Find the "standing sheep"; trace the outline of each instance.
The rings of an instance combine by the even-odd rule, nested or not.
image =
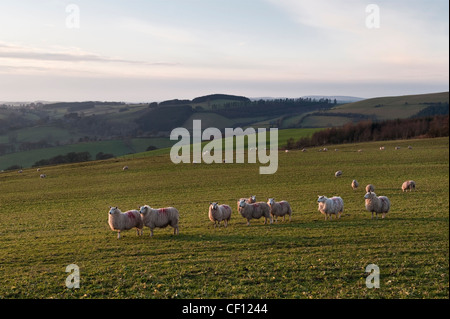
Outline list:
[[[277,222],[277,218],[278,216],[283,217],[283,223],[285,220],[285,218],[288,213],[289,217],[289,223],[291,220],[292,210],[290,205],[289,202],[285,201],[275,202],[274,198],[269,198],[267,204],[269,205],[270,209],[270,213],[275,220],[275,222]]]
[[[408,190],[412,191],[414,189],[415,191],[416,186],[415,182],[412,180],[408,180],[410,181],[406,181],[402,184],[402,188],[401,186],[403,192],[407,191]]]
[[[250,220],[253,219],[258,219],[262,217],[266,218],[265,219],[264,224],[266,224],[268,219],[269,219],[271,224],[273,223],[273,219],[271,215],[270,214],[270,208],[268,204],[264,202],[252,203],[247,203],[244,199],[240,201],[239,207],[239,211],[242,216],[243,217],[247,219],[247,226],[251,225],[250,224]]]
[[[256,197],[257,196],[253,195],[248,198],[240,198],[237,202],[237,209],[239,212],[240,202],[243,200],[248,203],[255,203],[256,201]]]
[[[365,189],[367,193],[368,192],[374,192],[375,189],[373,185],[372,184],[368,184]]]
[[[353,180],[351,184],[352,189],[355,190],[358,188],[359,184],[357,181],[358,180]]]
[[[374,212],[376,214],[376,218],[378,218],[378,214],[382,213],[382,217],[384,220],[386,213],[388,213],[390,209],[390,200],[385,196],[381,196],[377,197],[377,195],[373,192],[369,192],[364,195],[365,200],[365,204],[366,210],[372,213],[372,220]]]
[[[142,235],[143,223],[139,211],[135,210],[131,210],[124,213],[120,212],[122,211],[116,207],[110,207],[109,214],[108,222],[111,230],[118,232],[118,239],[122,238],[120,232],[124,230],[129,230],[133,228],[137,228],[137,236]]]
[[[214,228],[216,227],[216,223],[220,228],[220,223],[223,219],[224,223],[224,226],[227,227],[228,223],[230,220],[232,211],[230,206],[224,204],[220,205],[216,202],[211,202],[209,208],[209,218],[214,224]]]
[[[326,221],[329,216],[331,220],[334,213],[339,219],[344,210],[344,203],[341,197],[336,197],[328,198],[325,196],[318,196],[318,209],[321,213],[325,215],[325,219]]]
[[[158,209],[154,209],[147,205],[141,206],[139,211],[144,225],[150,228],[151,233],[150,236],[153,237],[153,228],[164,228],[169,225],[174,228],[174,235],[179,234],[178,221],[179,223],[179,213],[177,209],[172,207],[162,208]]]
[[[342,175],[342,171],[340,170],[339,170],[335,172],[335,177],[338,177]]]

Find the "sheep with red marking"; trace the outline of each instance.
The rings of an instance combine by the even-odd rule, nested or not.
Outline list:
[[[331,221],[333,215],[337,216],[339,219],[344,210],[344,203],[341,197],[336,196],[331,198],[327,198],[326,196],[318,196],[318,209],[321,213],[325,215],[325,221],[329,217]]]
[[[215,228],[217,224],[220,228],[220,222],[224,220],[224,226],[227,227],[229,220],[230,222],[232,212],[231,207],[227,205],[223,204],[220,205],[216,202],[211,202],[209,208],[209,218],[214,224],[214,228]]]
[[[390,205],[390,200],[385,196],[378,196],[373,192],[367,192],[364,197],[365,199],[365,204],[366,210],[372,213],[372,220],[375,212],[377,218],[378,218],[378,214],[382,214],[382,218],[384,219],[386,214],[389,212],[391,204]]]
[[[278,216],[283,217],[283,223],[285,220],[286,215],[289,215],[289,222],[291,221],[292,211],[291,207],[289,203],[290,202],[284,201],[276,202],[273,198],[269,198],[267,204],[269,205],[270,209],[270,213],[275,220],[276,223],[277,221]]]
[[[156,228],[164,228],[169,225],[174,228],[174,235],[179,234],[179,228],[178,224],[179,220],[179,213],[177,209],[173,207],[154,209],[148,205],[144,205],[139,209],[144,226],[149,227],[151,232],[150,236],[153,237],[153,230]]]
[[[129,230],[133,228],[137,228],[137,236],[142,235],[143,223],[139,211],[135,210],[131,210],[124,213],[117,207],[110,207],[108,221],[111,230],[118,232],[118,239],[122,238],[121,237],[121,231],[125,230]]]
[[[244,200],[246,199],[242,199],[239,204],[239,208],[238,210],[241,215],[246,219],[247,219],[247,226],[251,225],[250,224],[250,220],[253,219],[258,219],[262,217],[266,218],[265,219],[264,224],[266,224],[268,219],[269,219],[271,224],[273,223],[273,219],[270,213],[270,208],[268,204],[264,202],[253,203],[249,203]]]
[[[237,209],[239,212],[240,202],[243,200],[248,203],[255,203],[256,201],[256,197],[257,196],[253,195],[248,198],[240,198],[237,202]]]

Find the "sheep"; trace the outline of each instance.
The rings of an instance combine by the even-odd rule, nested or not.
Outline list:
[[[289,202],[285,201],[276,202],[273,198],[269,198],[267,204],[269,205],[270,209],[270,213],[275,220],[276,223],[278,215],[283,217],[283,223],[285,220],[285,218],[288,213],[289,217],[289,223],[291,220],[292,210],[290,205]]]
[[[270,208],[268,204],[264,202],[252,203],[247,203],[244,199],[240,201],[239,210],[238,210],[242,216],[243,217],[247,219],[247,226],[251,225],[250,224],[250,220],[253,219],[258,219],[262,217],[266,217],[265,218],[264,224],[266,224],[268,219],[269,219],[271,224],[273,223],[273,219],[270,213]]]
[[[351,184],[352,189],[355,190],[359,187],[359,182],[358,184],[357,180],[353,180]]]
[[[401,147],[397,146],[396,145],[395,150],[399,150],[400,148]]]
[[[40,178],[46,178],[46,174],[40,174]]]
[[[382,146],[379,148],[381,151],[385,150],[385,148],[386,147]]]
[[[374,212],[376,215],[376,219],[378,219],[378,214],[382,213],[382,217],[384,220],[386,213],[388,213],[390,209],[390,200],[385,196],[381,196],[377,197],[377,195],[373,192],[367,192],[364,197],[365,199],[365,204],[366,210],[372,213],[372,220],[373,218]]]
[[[372,184],[368,184],[365,189],[367,193],[368,192],[374,192],[375,189],[373,185]]]
[[[409,150],[412,150],[412,146],[410,144],[408,147]]]
[[[169,225],[174,228],[174,235],[179,234],[179,229],[178,225],[179,219],[179,213],[177,209],[173,207],[154,209],[147,205],[145,205],[140,207],[139,211],[144,225],[145,226],[149,227],[151,232],[150,237],[153,237],[153,229],[157,227],[158,228],[164,228]]]
[[[338,177],[342,175],[342,171],[340,170],[339,170],[335,172],[335,177]]]
[[[129,167],[127,166],[125,166],[121,169],[124,171],[129,169]]]
[[[255,203],[256,201],[256,197],[257,196],[253,195],[248,198],[240,198],[237,202],[237,210],[239,211],[240,203],[243,199],[244,200],[248,203]]]
[[[344,210],[344,203],[341,197],[337,197],[337,196],[330,198],[325,197],[327,196],[318,196],[318,209],[321,213],[325,215],[325,219],[326,221],[329,216],[331,220],[332,218],[332,214],[336,215],[339,219]]]
[[[118,239],[122,238],[120,232],[124,230],[129,230],[133,228],[137,228],[137,236],[142,235],[143,222],[140,215],[138,210],[131,210],[124,213],[117,207],[110,207],[108,221],[111,230],[118,232]]]
[[[227,227],[229,220],[230,222],[232,211],[230,206],[224,204],[220,205],[216,202],[211,202],[209,208],[209,218],[214,224],[214,228],[216,227],[216,223],[220,228],[220,223],[223,219],[224,223],[224,226]]]
[[[408,190],[412,191],[414,189],[415,191],[416,186],[415,182],[412,180],[408,180],[410,181],[406,181],[402,184],[402,188],[401,186],[403,192],[407,191]]]

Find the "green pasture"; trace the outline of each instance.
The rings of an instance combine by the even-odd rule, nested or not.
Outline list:
[[[278,171],[272,175],[259,175],[259,164],[173,164],[168,155],[134,157],[41,168],[41,172],[31,169],[0,173],[0,298],[260,298],[267,299],[290,298],[351,298],[424,299],[449,298],[449,138],[437,138],[328,146],[329,152],[319,152],[318,148],[278,153]],[[180,211],[180,235],[174,236],[171,229],[156,229],[152,239],[148,228],[140,238],[134,230],[124,232],[120,241],[107,224],[109,206],[117,206],[123,210],[134,209],[143,204],[159,207],[174,206]],[[262,220],[253,220],[249,227],[236,210],[236,199],[256,194],[257,200],[264,201],[269,197],[290,202],[293,209],[292,221],[265,225]],[[386,219],[372,220],[364,207],[364,186],[369,183],[375,185],[376,194],[390,197],[392,207]],[[317,195],[342,196],[346,209],[341,219],[328,221],[317,210]],[[210,200],[228,204],[234,209],[228,228],[214,228],[207,215]],[[366,288],[366,268],[371,263],[380,267],[380,289]],[[66,266],[77,264],[80,270],[80,289],[66,288]],[[402,193],[401,182],[410,179],[416,181],[417,191]],[[357,179],[361,186],[355,192],[350,186],[352,179]],[[336,170],[344,171],[340,178],[333,177]],[[39,173],[45,173],[47,178],[39,178]],[[130,168],[126,172],[121,169],[126,165]]]

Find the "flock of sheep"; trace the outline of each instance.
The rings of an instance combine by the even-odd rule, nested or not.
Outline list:
[[[174,235],[179,234],[179,212],[175,207],[170,207],[155,209],[147,205],[143,205],[139,210],[130,210],[124,213],[117,207],[110,207],[108,222],[111,230],[118,232],[118,238],[121,238],[121,231],[128,230],[136,227],[138,236],[143,234],[143,227],[146,226],[150,228],[150,236],[152,237],[154,228],[164,228],[170,225],[174,230]],[[283,201],[276,202],[273,198],[269,198],[267,202],[256,202],[256,196],[251,196],[248,198],[240,198],[237,202],[237,209],[241,216],[247,220],[247,225],[250,226],[250,220],[264,218],[264,224],[269,223],[277,222],[278,217],[283,217],[283,222],[288,215],[291,222],[292,209],[288,201]],[[371,183],[366,186],[365,203],[366,210],[372,213],[372,219],[381,213],[383,219],[389,211],[391,206],[390,201],[386,196],[377,196],[374,191],[374,187]],[[342,198],[337,196],[329,198],[325,196],[318,196],[318,208],[319,212],[325,215],[325,220],[332,219],[333,215],[340,218],[344,210],[344,202]],[[226,228],[231,218],[232,210],[229,205],[210,202],[209,207],[208,216],[210,220],[214,224],[214,228],[222,222]],[[415,190],[416,186],[415,181],[409,180],[402,183],[402,192]],[[358,188],[358,182],[354,179],[350,185],[354,189]],[[342,173],[335,176],[340,176]]]

